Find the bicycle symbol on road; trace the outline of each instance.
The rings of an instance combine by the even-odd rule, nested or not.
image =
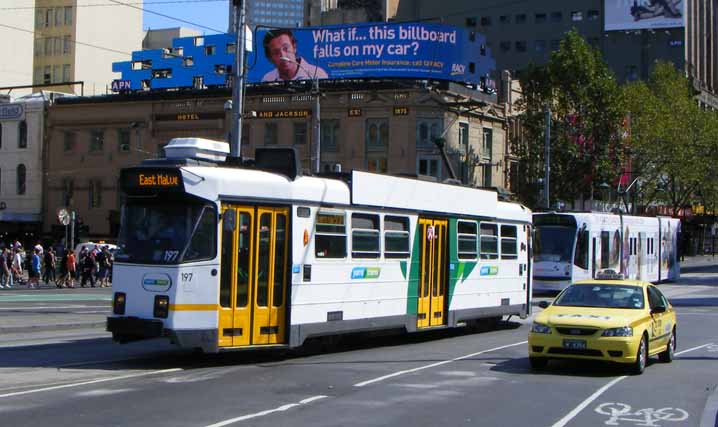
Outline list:
[[[602,404],[595,408],[595,412],[604,415],[609,415],[610,419],[604,423],[607,425],[620,425],[619,421],[627,422],[639,426],[660,427],[659,421],[672,421],[676,422],[686,420],[689,415],[685,410],[678,408],[665,407],[660,409],[648,408],[640,409],[633,412],[630,405],[619,403],[608,402]]]

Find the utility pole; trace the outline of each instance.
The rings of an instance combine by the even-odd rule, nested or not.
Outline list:
[[[233,122],[230,145],[230,158],[239,163],[241,155],[242,121],[243,104],[244,74],[245,32],[245,25],[246,17],[244,0],[233,0],[233,12],[234,16],[233,23],[234,30],[236,37],[235,62],[234,73],[232,99],[232,108]]]
[[[551,110],[549,105],[547,104],[545,108],[545,133],[544,137],[545,141],[544,160],[545,163],[544,168],[544,205],[546,209],[550,209],[550,199],[549,195],[550,181],[550,142],[551,120]]]
[[[315,75],[313,83],[314,103],[313,132],[314,148],[314,172],[318,175],[321,171],[321,150],[320,146],[321,144],[320,137],[321,139],[320,106],[320,97],[319,80]]]

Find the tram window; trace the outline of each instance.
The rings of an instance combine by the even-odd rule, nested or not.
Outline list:
[[[209,259],[214,258],[215,254],[214,249],[216,246],[215,238],[216,232],[215,211],[210,208],[205,208],[201,218],[193,232],[190,244],[184,256],[184,261],[191,261],[203,259]]]
[[[517,230],[516,226],[501,225],[501,259],[518,259],[517,238]]]
[[[480,237],[481,259],[498,259],[498,227],[496,224],[482,223],[481,222],[480,229],[481,236]]]
[[[589,233],[584,226],[578,233],[575,248],[574,265],[585,270],[589,269],[588,268],[589,260]]]
[[[458,221],[457,225],[458,255],[458,259],[477,259],[477,223],[472,221]]]
[[[379,240],[379,216],[366,214],[352,214],[352,257],[359,258],[378,258],[380,255]]]
[[[405,217],[385,216],[384,221],[384,234],[385,256],[387,258],[409,258],[409,219]]]
[[[343,213],[339,213],[319,212],[316,217],[315,236],[315,256],[318,258],[346,258],[346,232],[345,217]]]

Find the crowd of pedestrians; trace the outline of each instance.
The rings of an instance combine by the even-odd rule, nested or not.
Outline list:
[[[30,288],[39,288],[42,281],[46,285],[55,286],[59,288],[75,288],[77,283],[81,287],[110,287],[112,266],[114,261],[112,253],[107,246],[98,245],[91,247],[84,246],[78,255],[72,248],[60,248],[61,255],[51,246],[46,249],[39,243],[27,251],[18,241],[8,245],[0,245],[0,289],[10,289],[20,286],[26,286]]]

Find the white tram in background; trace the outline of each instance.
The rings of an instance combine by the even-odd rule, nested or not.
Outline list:
[[[531,211],[518,204],[499,201],[495,192],[420,180],[355,171],[341,179],[300,175],[293,149],[258,149],[255,168],[234,167],[222,163],[223,156],[215,154],[210,147],[223,148],[228,144],[196,139],[177,139],[166,146],[167,159],[144,162],[141,166],[122,170],[121,179],[124,196],[119,246],[113,273],[113,313],[106,324],[115,341],[124,342],[162,336],[183,347],[200,348],[206,352],[263,346],[298,347],[309,337],[364,331],[401,328],[409,332],[469,324],[477,319],[516,315],[526,317],[531,311]],[[186,157],[210,159],[214,162],[198,161]]]
[[[533,220],[535,231],[533,253],[534,266],[533,275],[534,291],[561,290],[573,281],[595,278],[598,270],[609,269],[622,273],[626,279],[637,279],[652,282],[673,281],[679,278],[680,270],[678,255],[678,234],[680,230],[680,221],[674,218],[629,216],[617,213],[575,212],[534,213]]]

